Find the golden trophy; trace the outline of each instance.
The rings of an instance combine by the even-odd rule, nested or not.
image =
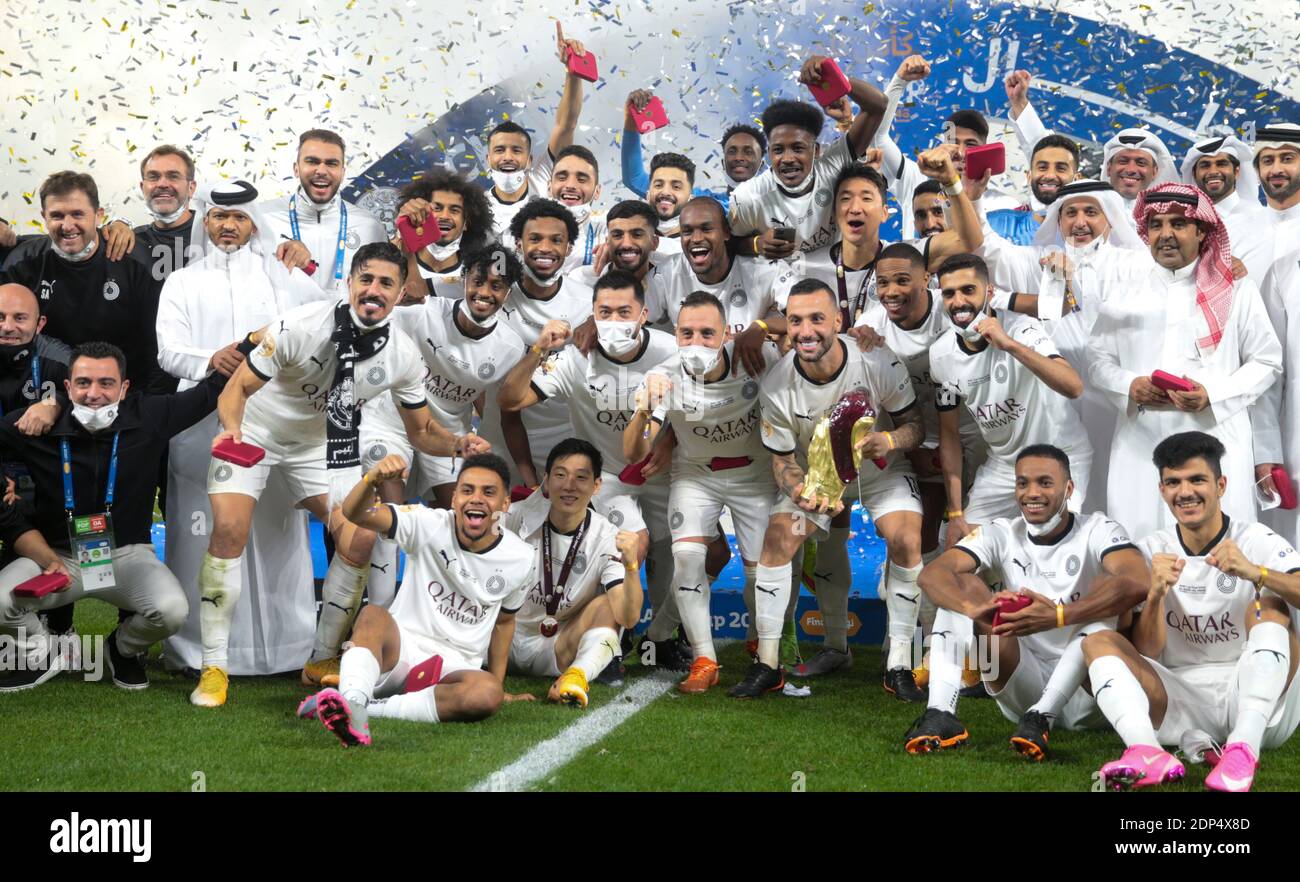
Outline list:
[[[862,438],[874,429],[876,414],[863,389],[856,389],[844,395],[817,424],[807,452],[807,469],[800,497],[832,511],[838,507],[848,483],[856,480],[862,456],[857,447]],[[876,460],[877,467],[884,468],[885,460]]]

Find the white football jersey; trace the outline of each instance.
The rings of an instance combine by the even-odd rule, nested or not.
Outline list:
[[[1054,391],[1016,358],[990,345],[980,352],[971,352],[955,330],[935,342],[930,353],[930,372],[936,386],[936,408],[947,411],[963,403],[975,421],[992,455],[1011,463],[1021,449],[1032,444],[1052,443],[1069,454],[1087,444],[1087,437],[1070,399]],[[1011,312],[1000,312],[998,316],[1006,333],[1013,339],[1045,356],[1060,358],[1060,354],[1039,320]]]
[[[677,350],[675,338],[661,331],[643,328],[641,332],[642,342],[634,358],[625,364],[608,359],[598,344],[587,357],[575,347],[569,346],[559,352],[556,358],[534,373],[532,387],[544,401],[553,400],[565,403],[576,436],[591,441],[602,454],[605,472],[616,474],[627,465],[623,452],[623,433],[635,409],[634,397],[647,372],[662,363]]]
[[[647,276],[646,303],[651,323],[675,327],[682,301],[693,291],[705,291],[717,297],[727,312],[726,321],[733,333],[743,332],[754,320],[764,318],[772,312],[776,304],[775,293],[779,286],[789,287],[794,281],[786,282],[782,280],[790,271],[785,263],[753,257],[735,257],[728,275],[717,283],[707,284],[697,279],[684,254],[679,253],[660,264],[653,278]]]
[[[416,264],[420,277],[425,280],[432,294],[440,298],[463,299],[464,295],[464,279],[462,274],[463,270],[460,262],[454,267],[440,271],[431,270],[417,259]]]
[[[516,535],[503,529],[494,544],[482,551],[468,551],[459,543],[452,511],[418,505],[388,505],[395,518],[390,536],[408,556],[401,587],[388,610],[401,628],[455,650],[472,665],[483,665],[499,611],[513,612],[521,608],[534,574],[532,549]]]
[[[518,283],[512,287],[499,314],[500,318],[522,341],[525,347],[534,344],[547,321],[554,319],[568,322],[571,330],[576,328],[592,315],[593,290],[571,276],[561,276],[559,290],[544,301],[531,297]],[[521,412],[524,427],[530,432],[556,431],[571,425],[567,407],[561,402],[542,402]],[[559,353],[551,353],[541,369],[551,368]]]
[[[1277,573],[1292,573],[1300,569],[1300,558],[1288,542],[1261,523],[1241,523],[1224,515],[1223,531],[1197,555],[1185,546],[1176,527],[1158,531],[1138,543],[1148,559],[1159,553],[1171,554],[1186,561],[1180,577],[1165,595],[1165,648],[1158,661],[1170,669],[1209,664],[1235,664],[1243,653],[1247,637],[1246,622],[1254,613],[1255,590],[1253,583],[1222,572],[1208,564],[1205,556],[1226,538],[1232,539],[1247,560]]]
[[[885,309],[878,301],[871,304],[862,314],[855,326],[868,326],[885,338],[888,349],[901,359],[911,379],[918,403],[922,410],[926,433],[922,447],[937,448],[939,435],[938,414],[935,404],[935,386],[930,369],[930,351],[935,342],[954,329],[937,295],[927,290],[930,305],[925,318],[917,328],[906,330],[891,321]],[[963,441],[979,438],[979,430],[969,413],[963,409],[959,425]]]
[[[586,530],[555,616],[562,623],[594,597],[624,582],[625,569],[616,545],[618,528],[594,510],[589,510]],[[542,527],[549,513],[550,501],[536,491],[526,499],[511,506],[502,521],[503,526],[520,537],[531,549],[528,559],[532,574],[525,599],[517,614],[517,630],[531,634],[536,633],[546,616],[544,587],[542,581],[543,552]],[[573,537],[552,531],[552,578],[558,580]]]
[[[801,189],[807,191],[797,195],[791,194],[784,189],[773,171],[769,169],[736,187],[730,195],[730,220],[733,233],[738,236],[752,235],[764,229],[782,226],[795,228],[800,250],[807,252],[828,246],[839,238],[832,205],[834,184],[839,171],[854,159],[847,137],[842,137],[828,147],[824,147],[820,156],[815,160],[813,170]]]
[[[497,239],[507,248],[514,248],[515,243],[510,231],[511,223],[516,214],[531,200],[537,198],[547,198],[550,180],[553,169],[553,162],[550,158],[548,145],[544,144],[533,158],[532,164],[526,173],[527,190],[523,197],[512,203],[503,203],[492,188],[487,189],[487,198],[493,214],[493,226]]]
[[[729,340],[722,348],[720,358],[724,366],[723,377],[711,382],[697,379],[683,371],[677,350],[653,372],[669,377],[672,387],[667,405],[656,409],[653,417],[656,422],[670,424],[675,431],[676,445],[673,454],[675,461],[706,465],[716,457],[730,458],[748,456],[758,461],[768,458],[760,437],[759,381],[749,375],[742,366],[733,376],[734,343]],[[763,355],[769,369],[779,363],[782,357],[778,348],[769,341],[764,343]]]
[[[851,338],[841,335],[836,340],[846,356],[839,372],[827,382],[819,383],[806,377],[794,351],[789,352],[782,360],[768,369],[760,384],[760,397],[762,416],[762,444],[777,456],[794,453],[800,466],[807,469],[806,453],[818,423],[845,394],[860,389],[865,390],[867,398],[876,411],[877,430],[882,431],[893,427],[890,414],[900,414],[917,405],[910,378],[900,360],[885,348],[862,353]],[[859,474],[864,485],[881,472],[873,465],[865,463]]]
[[[424,361],[423,382],[433,414],[438,423],[455,434],[470,432],[475,400],[485,393],[491,397],[508,371],[520,360],[526,348],[517,335],[499,319],[483,338],[469,338],[455,322],[455,314],[462,308],[459,301],[433,296],[421,304],[398,307],[394,312],[394,324],[408,334],[415,343]],[[387,398],[381,397],[366,404],[365,420],[373,419],[400,434],[402,427],[397,410]]]
[[[1110,552],[1135,547],[1124,528],[1103,513],[1081,515],[1066,513],[1072,522],[1068,531],[1054,542],[1048,543],[1030,536],[1023,518],[998,518],[980,526],[955,544],[975,559],[979,572],[992,574],[1008,592],[1028,588],[1054,601],[1077,602],[1089,592],[1093,583],[1103,572],[1103,560]],[[1068,628],[1050,630],[1019,638],[1033,648],[1036,654],[1058,659],[1076,630]]]
[[[337,367],[336,346],[330,339],[333,332],[336,301],[318,301],[292,309],[268,325],[262,342],[248,357],[249,368],[267,384],[250,397],[246,405],[243,425],[252,425],[280,443],[298,444],[314,439],[325,441],[326,405]],[[424,364],[414,343],[400,328],[392,327],[388,343],[373,357],[355,364],[352,399],[357,408],[388,392],[396,404],[411,409],[423,408],[427,402],[423,384]]]

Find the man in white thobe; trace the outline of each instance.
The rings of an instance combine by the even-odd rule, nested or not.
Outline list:
[[[1272,226],[1274,235],[1274,257],[1279,258],[1300,248],[1300,126],[1289,122],[1256,128],[1253,167],[1259,179],[1267,201],[1266,217]]]
[[[161,293],[157,324],[159,363],[180,381],[180,389],[190,388],[215,370],[229,375],[240,359],[233,344],[295,305],[329,296],[298,270],[288,270],[275,259],[276,242],[255,206],[256,190],[241,181],[200,192],[196,205],[200,227],[193,236],[204,257],[170,275]],[[257,509],[248,547],[244,592],[253,601],[237,607],[229,644],[230,672],[247,676],[301,669],[311,649],[316,623],[307,517],[281,479],[274,476]],[[220,431],[215,412],[171,441],[167,505],[166,561],[186,591],[192,612],[181,631],[166,641],[166,661],[172,668],[199,668],[201,657],[197,573],[207,548],[211,514],[206,484],[213,437]]]
[[[1172,514],[1156,494],[1136,491],[1158,485],[1159,476],[1151,461],[1151,453],[1157,443],[1173,433],[1200,430],[1218,437],[1228,450],[1221,467],[1227,484],[1224,507],[1242,522],[1256,521],[1255,472],[1250,406],[1277,381],[1282,369],[1282,350],[1256,284],[1248,278],[1233,281],[1227,233],[1208,196],[1186,184],[1162,184],[1140,194],[1134,214],[1156,264],[1142,281],[1136,279],[1124,297],[1108,297],[1093,328],[1089,379],[1105,393],[1119,414],[1111,448],[1108,511],[1136,536],[1173,526]],[[1157,369],[1188,383],[1189,391],[1167,390],[1154,384],[1152,376]]]

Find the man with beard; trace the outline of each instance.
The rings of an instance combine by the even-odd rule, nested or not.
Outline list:
[[[501,320],[528,346],[536,342],[548,322],[555,320],[566,322],[571,329],[583,324],[592,314],[592,289],[580,280],[581,273],[564,274],[563,268],[577,238],[579,227],[572,213],[564,206],[549,199],[532,199],[512,220],[512,235],[523,264],[522,277],[512,286],[501,312]],[[536,488],[546,454],[558,442],[573,435],[568,409],[560,402],[543,402],[520,413],[502,413],[494,395],[488,397],[481,424],[489,441],[509,451],[516,475],[528,488]]]
[[[690,293],[700,290],[713,294],[726,306],[729,332],[736,341],[737,358],[732,370],[742,367],[756,378],[764,368],[762,348],[767,335],[785,333],[785,320],[777,310],[776,292],[788,286],[789,267],[757,257],[733,256],[728,247],[730,232],[727,216],[719,203],[710,197],[695,197],[688,202],[681,212],[681,253],[668,258],[659,268],[647,292],[646,301],[651,323],[675,326],[681,304]]]
[[[1300,594],[1296,549],[1263,525],[1231,519],[1221,506],[1227,480],[1219,466],[1226,448],[1215,436],[1189,431],[1163,439],[1151,455],[1159,473],[1159,491],[1175,522],[1138,543],[1152,563],[1146,598],[1127,637],[1108,630],[1083,641],[1095,701],[1126,745],[1124,756],[1101,767],[1101,782],[1117,789],[1158,785],[1184,777],[1184,765],[1159,745],[1179,745],[1190,758],[1200,754],[1212,769],[1205,781],[1207,789],[1242,793],[1252,788],[1261,749],[1281,747],[1300,724],[1300,691],[1295,674],[1298,651],[1295,620]]]
[[[1172,157],[1163,141],[1150,130],[1139,128],[1128,128],[1120,131],[1103,145],[1103,169],[1108,181],[1124,200],[1126,209],[1132,212],[1140,194],[1154,185],[1177,181],[1178,177]]]
[[[1148,579],[1147,564],[1122,527],[1104,514],[1075,515],[1066,506],[1074,487],[1068,455],[1051,444],[1033,444],[1018,453],[1015,466],[1014,516],[997,518],[968,535],[922,571],[919,585],[938,609],[932,634],[929,707],[905,735],[905,750],[916,755],[959,746],[970,737],[955,713],[972,627],[981,640],[991,640],[996,664],[981,673],[988,690],[1007,719],[1020,723],[1010,741],[1021,754],[1041,762],[1046,757],[1051,729],[1057,724],[1068,730],[1104,726],[1096,701],[1080,688],[1085,678],[1082,644],[1085,633],[1112,626],[1141,599]],[[1000,601],[1029,599],[1025,609],[1000,613],[996,626],[992,619]],[[1001,581],[1004,590],[990,596],[987,579]]]
[[[1118,414],[1111,450],[1108,511],[1135,535],[1143,536],[1169,525],[1170,514],[1149,497],[1131,490],[1157,478],[1144,453],[1174,432],[1197,430],[1219,437],[1229,452],[1222,464],[1233,518],[1249,524],[1257,519],[1254,481],[1270,471],[1274,463],[1255,463],[1250,406],[1277,381],[1283,367],[1282,349],[1254,281],[1232,279],[1227,233],[1208,196],[1193,186],[1163,183],[1140,195],[1138,205],[1139,230],[1155,263],[1144,277],[1132,278],[1123,296],[1106,299],[1091,332],[1090,379]],[[1158,369],[1183,379],[1191,386],[1187,391],[1166,390],[1154,385],[1151,374]]]
[[[564,39],[561,25],[557,20],[557,50],[559,59],[566,72],[563,90],[546,146],[534,157],[531,134],[517,123],[507,120],[494,127],[488,135],[488,169],[493,185],[488,191],[496,237],[508,247],[514,246],[511,230],[514,216],[530,199],[546,197],[554,163],[562,150],[572,145],[583,102],[583,79],[567,71],[567,54],[585,55],[586,51],[581,41]]]
[[[67,171],[53,174],[43,182],[39,192],[43,219],[49,236],[49,246],[23,253],[0,274],[0,280],[24,285],[38,295],[46,321],[45,332],[71,346],[94,340],[112,343],[122,349],[127,359],[128,380],[140,391],[165,390],[168,378],[158,367],[154,329],[162,280],[154,278],[147,267],[134,260],[111,261],[105,237],[94,227],[99,208],[98,189],[91,176]]]
[[[740,238],[750,237],[745,254],[761,255],[771,259],[786,258],[798,250],[809,251],[829,245],[836,236],[830,198],[836,175],[842,167],[865,154],[884,114],[887,99],[878,90],[863,81],[851,78],[850,100],[861,108],[846,134],[823,152],[818,140],[825,119],[820,109],[804,102],[782,100],[771,103],[762,113],[762,126],[767,139],[769,169],[735,189],[729,208],[731,230]],[[799,79],[803,84],[819,82],[823,56],[813,55],[803,65]],[[794,239],[783,238],[785,229],[794,229]]]
[[[673,153],[659,153],[652,158],[650,170],[650,183],[645,200],[653,207],[659,219],[660,253],[665,256],[680,252],[680,212],[691,194],[702,195],[694,191],[695,165],[686,156]]]
[[[338,193],[346,176],[345,143],[337,133],[322,129],[312,129],[301,134],[293,170],[299,186],[293,194],[270,201],[262,206],[262,214],[278,237],[284,240],[278,247],[278,257],[285,257],[295,242],[305,246],[306,251],[290,260],[292,266],[309,271],[312,260],[317,266],[309,273],[322,290],[341,295],[346,293],[345,273],[358,249],[367,244],[387,240],[383,224],[362,208],[346,203]]]
[[[1274,259],[1272,232],[1267,210],[1260,203],[1260,182],[1253,166],[1253,152],[1250,146],[1228,133],[1197,142],[1188,152],[1182,164],[1182,181],[1198,187],[1210,197],[1227,230],[1233,255],[1244,264],[1250,277],[1259,285]]]
[[[152,222],[135,228],[135,246],[131,255],[149,268],[156,278],[164,280],[173,272],[202,256],[203,248],[193,249],[195,212],[189,207],[196,190],[194,161],[187,152],[168,143],[155,148],[142,160],[140,189],[147,209],[153,218]]]
[[[662,473],[648,480],[633,472],[637,460],[624,459],[623,432],[634,412],[634,395],[647,372],[668,359],[676,350],[672,336],[646,327],[645,295],[639,279],[624,270],[611,269],[595,283],[592,307],[597,330],[597,345],[587,356],[569,343],[570,328],[562,322],[550,321],[534,344],[502,382],[497,398],[503,413],[517,412],[551,400],[566,405],[575,436],[591,441],[601,453],[604,470],[593,504],[612,524],[637,536],[637,562],[644,561],[654,547],[656,561],[648,568],[650,600],[654,615],[646,638],[656,644],[655,663],[674,670],[686,668],[687,660],[679,658],[670,636],[679,623],[672,593],[672,553],[668,517],[669,476]]]
[[[1027,176],[1031,194],[1031,204],[1014,209],[998,209],[986,212],[987,223],[999,235],[1016,245],[1030,245],[1045,219],[1047,207],[1053,203],[1061,189],[1076,179],[1080,155],[1078,145],[1067,137],[1049,133],[1034,145],[1030,154]]]
[[[1266,215],[1275,230],[1274,255],[1279,259],[1300,248],[1300,124],[1283,123],[1257,128],[1253,164],[1266,198],[1268,210]]]
[[[1079,511],[1084,503],[1092,451],[1078,417],[1068,402],[1081,396],[1084,384],[1075,369],[1062,357],[1039,322],[1014,312],[1004,312],[997,318],[990,303],[993,290],[985,262],[975,255],[958,255],[948,259],[938,270],[944,308],[955,328],[930,348],[930,368],[939,414],[939,455],[947,495],[948,545],[996,517],[1015,517],[1015,456],[1026,446],[1057,441],[1069,458],[1076,491],[1070,496],[1070,510]],[[979,467],[963,508],[964,459],[958,409],[962,405],[971,414],[988,449],[988,459]]]
[[[207,484],[215,523],[199,575],[203,668],[190,702],[203,708],[224,705],[228,693],[227,646],[232,616],[242,588],[243,554],[257,503],[273,469],[281,471],[299,503],[335,532],[337,546],[322,588],[323,603],[310,663],[335,658],[364,592],[374,535],[337,517],[337,499],[343,483],[359,471],[358,413],[361,403],[386,394],[396,398],[408,436],[415,448],[434,455],[472,455],[487,446],[472,434],[454,436],[436,422],[428,406],[422,382],[424,367],[417,349],[404,332],[387,326],[404,282],[405,259],[391,243],[379,242],[361,246],[353,260],[347,300],[324,300],[290,310],[261,332],[259,348],[237,366],[217,407],[222,429],[212,446],[246,442],[263,449],[264,457],[251,466],[212,457]]]
[[[407,217],[416,229],[430,223],[437,224],[440,234],[439,239],[425,246],[417,253],[408,253],[408,280],[405,294],[406,300],[420,302],[429,294],[459,299],[464,293],[461,265],[462,255],[482,249],[493,237],[492,212],[482,188],[469,182],[453,171],[439,168],[425,173],[402,189],[399,199],[398,217]],[[406,248],[400,234],[392,242],[405,252]]]
[[[516,613],[523,604],[533,571],[532,549],[511,532],[500,529],[496,519],[509,509],[508,468],[495,454],[481,454],[466,458],[457,476],[451,506],[446,510],[381,502],[377,487],[402,480],[408,463],[394,454],[375,464],[347,496],[341,509],[344,518],[400,544],[409,556],[404,581],[409,586],[389,609],[371,603],[359,613],[341,662],[338,689],[326,688],[301,702],[296,713],[302,718],[317,719],[346,746],[370,746],[369,717],[384,717],[430,723],[479,721],[493,715],[504,701],[503,678]],[[438,658],[440,676],[421,681],[422,666]]]
[[[197,227],[188,246],[197,259],[170,274],[163,286],[156,329],[160,366],[186,390],[201,383],[213,372],[230,377],[245,359],[238,347],[243,338],[291,309],[329,296],[300,271],[287,269],[275,257],[277,242],[257,207],[258,192],[249,183],[237,181],[197,191],[193,222]],[[277,474],[262,495],[250,529],[242,589],[248,599],[235,610],[228,647],[227,670],[238,675],[266,675],[300,668],[311,649],[315,619],[306,513],[294,508],[298,500]],[[169,446],[167,492],[160,505],[171,528],[166,532],[166,562],[183,587],[191,610],[200,608],[202,600],[193,576],[201,568],[213,517],[206,488],[212,440],[220,429],[215,412],[172,439]],[[172,668],[199,669],[203,647],[198,616],[193,616],[166,643],[166,662]]]
[[[758,657],[743,680],[729,692],[735,698],[753,698],[782,688],[784,679],[779,662],[779,643],[792,598],[792,560],[807,539],[826,540],[832,525],[848,526],[848,505],[842,500],[832,502],[815,491],[803,496],[810,445],[819,425],[846,393],[863,393],[876,413],[875,427],[856,443],[862,459],[857,478],[844,489],[848,499],[857,498],[888,545],[890,590],[906,591],[917,602],[916,578],[921,569],[920,546],[921,505],[916,481],[903,457],[924,440],[924,424],[907,372],[896,357],[883,347],[863,353],[850,337],[840,335],[841,317],[833,290],[816,279],[805,279],[791,288],[785,313],[793,350],[768,370],[761,382],[762,443],[773,455],[773,468],[779,494],[764,535],[755,584]],[[911,681],[910,669],[890,679]],[[874,460],[886,461],[883,469]]]
[[[921,239],[944,232],[948,229],[947,214],[949,203],[943,192],[941,183],[936,179],[931,178],[918,185],[913,192],[912,205],[913,228],[917,235]]]
[[[425,362],[423,384],[436,420],[449,431],[459,434],[470,433],[474,416],[486,410],[486,402],[495,399],[495,389],[527,348],[517,334],[499,318],[511,288],[521,279],[521,265],[514,253],[495,246],[464,254],[461,266],[462,286],[459,298],[435,297],[394,310],[392,323],[411,337]],[[394,453],[412,465],[407,481],[392,480],[376,487],[385,502],[396,503],[432,490],[438,508],[451,506],[456,477],[455,457],[431,456],[414,449],[405,432],[399,412],[389,397],[381,396],[365,404],[360,435],[363,468],[369,469]],[[370,557],[369,601],[387,607],[396,592],[397,544],[380,534]]]
[[[550,198],[570,211],[577,224],[575,244],[566,258],[562,271],[569,272],[578,267],[590,265],[594,262],[596,250],[605,238],[605,217],[594,210],[594,203],[601,193],[598,162],[594,154],[587,148],[579,145],[570,145],[556,155],[549,187]]]

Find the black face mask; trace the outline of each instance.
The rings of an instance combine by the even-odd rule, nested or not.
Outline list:
[[[34,347],[32,342],[21,344],[6,344],[0,343],[0,370],[13,366],[24,366],[28,362]]]

